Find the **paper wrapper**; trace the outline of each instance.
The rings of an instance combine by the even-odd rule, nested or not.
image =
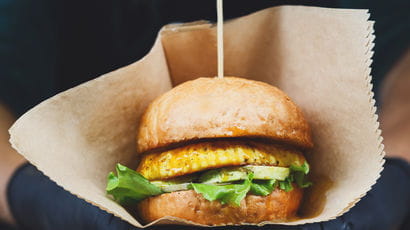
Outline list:
[[[373,22],[368,21],[369,15],[366,10],[348,10],[293,6],[282,6],[268,9],[225,23],[225,75],[238,76],[266,82],[281,88],[299,105],[311,126],[315,145],[314,149],[306,154],[311,164],[314,186],[307,190],[305,203],[301,209],[301,218],[283,224],[294,225],[328,220],[344,214],[360,200],[377,180],[382,169],[384,153],[374,105],[370,73],[370,68],[373,44]],[[137,166],[135,137],[139,118],[149,102],[175,85],[194,78],[216,76],[217,65],[215,26],[203,22],[190,24],[164,27],[148,55],[139,61],[59,94],[43,102],[22,116],[10,129],[12,146],[46,175],[73,194],[121,218],[138,227],[144,226],[122,207],[106,196],[105,190],[107,173],[115,169],[115,164],[119,162],[133,168]],[[195,224],[179,219],[169,217],[150,224]]]

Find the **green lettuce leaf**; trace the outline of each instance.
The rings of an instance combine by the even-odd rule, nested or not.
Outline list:
[[[306,188],[312,185],[312,182],[309,182],[306,177],[310,170],[309,164],[305,161],[301,166],[292,165],[290,166],[291,174],[287,179],[286,182],[289,183],[295,182],[298,186],[302,188]],[[287,187],[287,185],[283,185],[283,187]],[[291,183],[290,186],[292,186]],[[291,190],[290,188],[289,192]]]
[[[217,185],[195,183],[191,183],[191,187],[198,193],[202,194],[204,198],[210,201],[219,200],[223,204],[228,204],[236,206],[239,206],[241,201],[243,200],[251,188],[252,181],[253,177],[253,173],[250,173],[247,179],[244,180],[242,184]]]
[[[293,174],[294,180],[299,187],[304,188],[310,187],[313,183],[307,180],[306,175],[301,172],[296,172]]]
[[[106,189],[106,193],[112,195],[117,202],[124,205],[131,205],[137,203],[137,202],[150,196],[154,196],[163,193],[161,189],[156,186],[152,184],[145,178],[140,174],[135,171],[128,168],[120,164],[117,164],[116,167],[117,176],[112,172],[109,173],[107,180],[108,180]]]
[[[307,180],[306,175],[309,171],[309,166],[306,161],[302,166],[292,165],[290,167],[290,175],[283,181],[279,181],[274,179],[270,180],[253,180],[253,173],[249,173],[247,178],[238,184],[217,185],[213,184],[190,183],[188,189],[193,189],[198,193],[202,194],[204,198],[210,201],[218,200],[223,204],[229,204],[239,206],[241,202],[245,197],[248,192],[256,195],[265,196],[269,195],[274,190],[278,187],[278,188],[288,192],[293,189],[292,183],[296,183],[299,187],[304,188],[311,186],[313,184]],[[112,195],[115,200],[121,204],[126,205],[132,205],[148,197],[158,195],[164,192],[158,187],[150,182],[140,174],[120,164],[116,164],[116,168],[117,176],[112,172],[109,173],[107,186],[106,188],[107,194]]]
[[[310,169],[309,165],[306,160],[301,166],[293,165],[290,166],[290,170],[294,172],[301,172],[306,175],[309,173]]]
[[[292,185],[293,179],[292,175],[290,176],[283,181],[280,181],[279,184],[279,188],[285,191],[285,192],[289,192],[289,191],[293,190],[293,186]]]
[[[274,179],[270,180],[266,180],[252,181],[250,192],[256,195],[265,196],[269,195],[278,185],[278,182]]]

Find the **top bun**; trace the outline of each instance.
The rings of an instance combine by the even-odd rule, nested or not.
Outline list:
[[[149,106],[142,117],[137,138],[137,148],[140,153],[163,147],[176,143],[206,138],[239,137],[251,137],[266,138],[277,141],[281,141],[302,148],[309,148],[313,146],[310,133],[310,129],[300,110],[285,93],[277,88],[266,83],[234,77],[226,77],[224,78],[200,78],[183,83],[155,99]]]

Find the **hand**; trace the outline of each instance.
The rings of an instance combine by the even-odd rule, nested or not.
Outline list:
[[[106,230],[118,230],[133,229],[135,228],[118,218],[104,211],[69,193],[45,176],[32,165],[26,164],[17,170],[10,182],[8,189],[8,198],[10,208],[19,229],[48,230],[83,230],[99,229]]]
[[[279,226],[269,225],[261,227],[246,227],[240,226],[226,228],[228,227],[214,228],[220,230],[269,230],[289,230],[291,229],[300,230],[382,230],[398,229],[406,230],[410,229],[410,164],[402,160],[396,159],[387,159],[384,170],[377,182],[373,187],[371,191],[356,204],[349,212],[338,218],[330,221],[312,224],[308,224],[301,226]],[[194,228],[190,227],[185,227],[177,226],[175,227],[167,227],[166,230],[190,230]],[[197,228],[205,230],[210,228]],[[157,229],[161,229],[159,226]]]
[[[23,229],[75,229],[79,230],[86,229],[136,229],[118,218],[99,209],[67,192],[46,177],[33,166],[28,164],[17,171],[11,181],[9,188],[9,203],[13,214],[19,226]],[[408,163],[400,160],[388,159],[381,177],[371,191],[354,207],[347,213],[335,220],[319,223],[293,227],[280,226],[246,227],[242,226],[217,228],[214,229],[275,229],[326,230],[339,229],[343,230],[358,229],[399,229],[408,216],[410,204],[410,167]],[[195,229],[191,226],[156,226],[149,229]],[[195,228],[199,229],[210,229],[208,228]]]
[[[11,125],[14,121],[14,117],[6,107],[0,101],[0,222],[4,222],[9,224],[13,224],[14,222],[7,203],[6,194],[6,188],[13,173],[18,167],[25,163],[25,159],[20,155],[13,149],[8,141],[10,137],[8,131]],[[0,225],[0,229],[4,229],[1,227]]]

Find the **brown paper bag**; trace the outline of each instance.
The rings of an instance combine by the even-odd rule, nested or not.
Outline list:
[[[369,75],[373,44],[373,22],[368,21],[369,16],[366,10],[331,9],[299,6],[282,6],[268,9],[225,23],[225,75],[238,76],[263,81],[277,86],[287,93],[302,109],[312,128],[315,146],[311,153],[306,154],[311,163],[314,185],[306,194],[306,201],[301,211],[301,218],[284,224],[294,225],[328,220],[341,215],[357,203],[376,181],[382,169],[384,152],[377,120]],[[115,163],[119,162],[133,168],[137,165],[135,150],[136,125],[143,110],[155,97],[184,81],[200,77],[211,77],[216,75],[216,33],[213,25],[202,22],[191,24],[165,27],[148,55],[139,61],[59,94],[43,102],[22,116],[10,129],[12,146],[40,170],[65,189],[83,199],[139,227],[143,226],[122,207],[106,196],[105,190],[107,172],[114,170]],[[152,224],[184,223],[189,225],[193,223],[170,217],[158,221]]]

